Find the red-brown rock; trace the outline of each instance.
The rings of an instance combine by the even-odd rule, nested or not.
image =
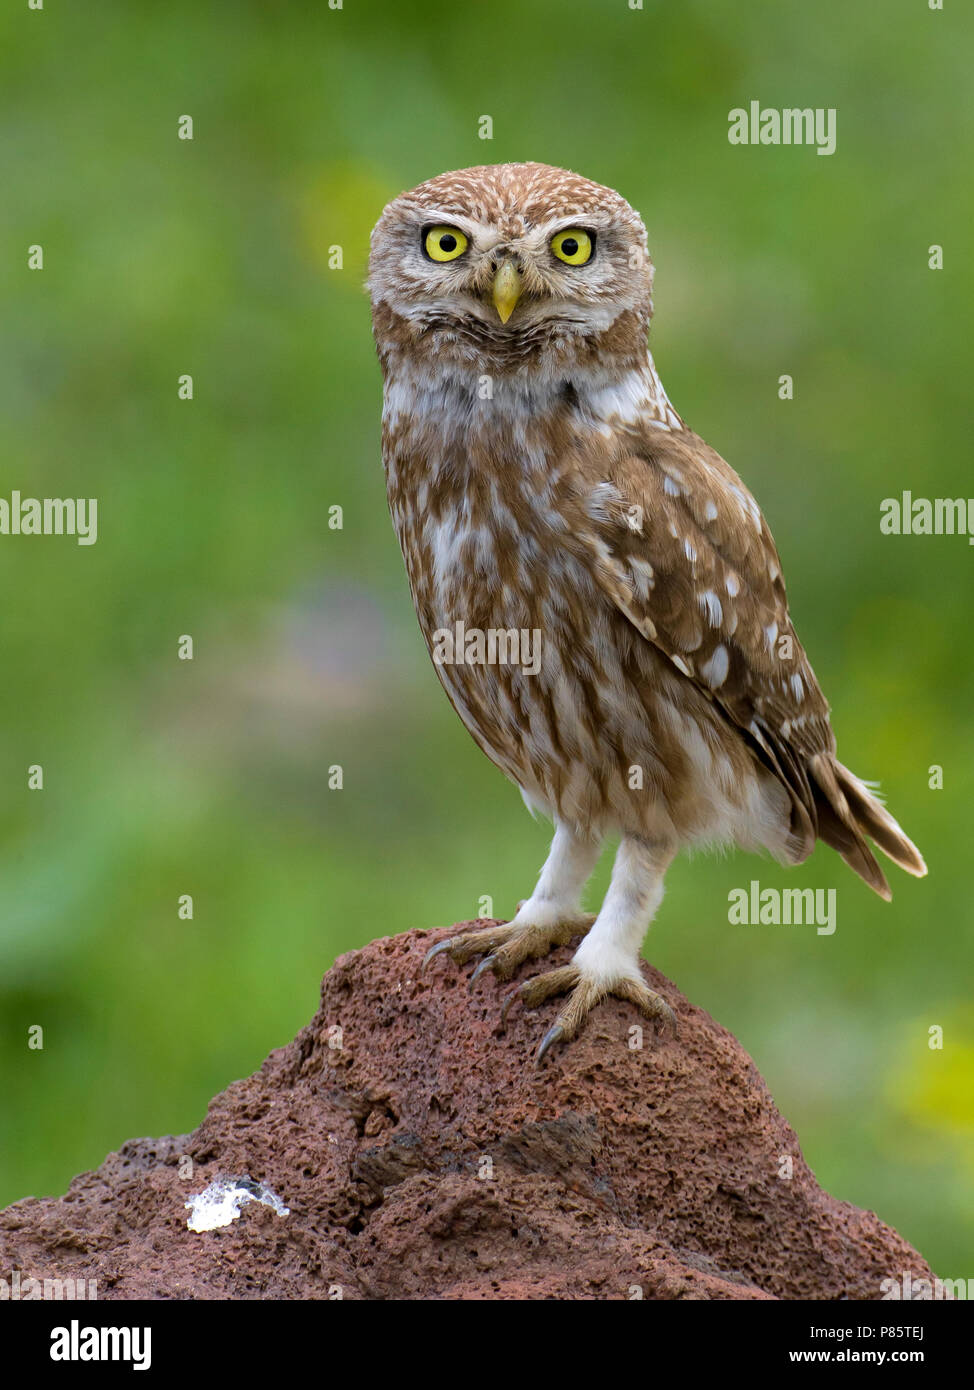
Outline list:
[[[468,995],[465,972],[441,957],[421,975],[422,956],[436,935],[413,931],[341,957],[323,980],[321,1009],[290,1045],[271,1054],[258,1072],[215,1098],[201,1127],[183,1139],[132,1140],[94,1172],[78,1176],[63,1199],[23,1200],[0,1214],[0,1268],[39,1278],[97,1279],[99,1298],[390,1299],[877,1299],[887,1276],[933,1277],[923,1259],[875,1215],[831,1198],[820,1189],[752,1061],[732,1036],[647,965],[644,977],[671,1002],[680,1022],[677,1041],[629,1031],[641,1021],[630,1006],[610,999],[592,1013],[579,1039],[554,1051],[536,1071],[533,1053],[555,1010],[551,1004],[532,1016],[515,1005],[505,1034],[497,1033],[501,987],[489,975]],[[224,1176],[264,1183],[289,1207],[287,1217],[254,1201],[226,1228],[197,1233],[187,1228],[189,1198]],[[570,947],[552,955],[553,965],[569,959]]]

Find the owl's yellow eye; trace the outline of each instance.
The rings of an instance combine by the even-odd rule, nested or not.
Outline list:
[[[594,249],[594,238],[590,233],[578,228],[569,228],[556,233],[550,244],[553,254],[560,260],[571,265],[583,265],[591,259]]]
[[[427,255],[434,261],[445,262],[457,259],[468,247],[468,238],[457,228],[443,225],[431,227],[426,234],[424,244]]]

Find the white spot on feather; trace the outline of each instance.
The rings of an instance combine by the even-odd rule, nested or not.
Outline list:
[[[618,506],[622,504],[622,498],[617,488],[610,481],[600,481],[593,486],[587,500],[586,509],[588,513],[593,519],[603,521],[609,520],[609,505]]]
[[[722,606],[718,597],[712,590],[707,590],[698,595],[698,604],[708,620],[711,627],[719,628],[723,619],[723,613]]]
[[[643,598],[647,597],[654,584],[654,570],[650,563],[638,557],[630,557],[628,562],[634,578],[636,592]]]
[[[727,648],[722,644],[717,646],[708,661],[701,666],[700,671],[701,676],[710,688],[716,690],[723,684],[727,677],[729,670],[729,654]]]

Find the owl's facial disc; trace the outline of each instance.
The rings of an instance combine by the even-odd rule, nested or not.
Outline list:
[[[459,366],[494,373],[556,358],[560,370],[575,354],[588,360],[601,336],[621,320],[633,353],[641,352],[651,311],[652,268],[646,252],[646,233],[638,214],[616,193],[573,174],[530,163],[487,167],[441,175],[399,196],[387,206],[372,235],[369,283],[374,309],[394,345],[399,335],[413,353],[446,370]]]

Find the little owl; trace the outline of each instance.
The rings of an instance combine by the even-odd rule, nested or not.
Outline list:
[[[766,850],[788,866],[802,862],[821,837],[884,899],[891,891],[865,837],[914,876],[926,873],[924,859],[865,784],[837,761],[827,705],[790,619],[778,552],[759,507],[734,470],[682,421],[666,396],[647,346],[653,274],[642,219],[618,193],[565,170],[525,162],[444,173],[397,197],[385,209],[372,235],[369,282],[375,339],[384,381],[382,444],[389,503],[421,629],[448,698],[480,748],[520,789],[527,806],[552,818],[556,833],[536,887],[509,923],[469,932],[436,945],[459,964],[482,954],[472,980],[488,969],[507,980],[521,964],[581,935],[571,964],[530,977],[510,995],[531,1006],[567,993],[568,999],[537,1052],[573,1035],[592,1006],[609,994],[633,1002],[660,1027],[676,1025],[670,1007],[642,980],[640,945],[662,897],[664,873],[681,847],[726,844]],[[607,836],[621,837],[608,891],[595,919],[581,912],[581,895]],[[535,633],[539,647],[530,662],[518,659],[518,640]]]

